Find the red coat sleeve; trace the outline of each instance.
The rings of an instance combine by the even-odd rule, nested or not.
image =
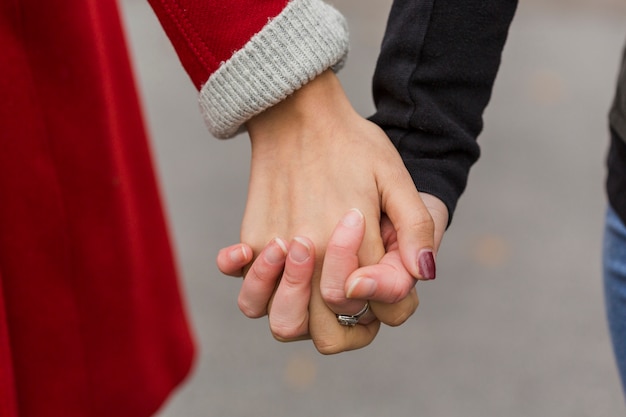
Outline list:
[[[200,92],[199,97],[200,106],[209,130],[217,137],[224,138],[234,136],[251,117],[276,104],[325,70],[340,67],[348,51],[348,33],[344,18],[338,11],[321,0],[148,0],[173,44],[185,69]]]
[[[221,62],[228,60],[234,51],[240,49],[272,18],[279,14],[286,6],[288,0],[148,0],[173,44],[183,65],[197,88],[200,88],[217,69]]]

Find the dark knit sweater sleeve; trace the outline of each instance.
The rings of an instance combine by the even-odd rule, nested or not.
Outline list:
[[[476,139],[482,129],[482,115],[491,95],[492,88],[501,59],[501,54],[517,4],[517,0],[394,0],[375,73],[373,84],[376,112],[371,119],[384,129],[398,150],[419,191],[435,195],[445,203],[452,218],[458,199],[465,188],[470,167],[479,158],[479,148]]]

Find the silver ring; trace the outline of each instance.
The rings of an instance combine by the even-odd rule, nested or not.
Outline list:
[[[357,324],[361,317],[365,315],[369,310],[370,306],[368,301],[364,306],[359,312],[354,315],[336,314],[337,320],[340,325],[349,327],[353,327]]]

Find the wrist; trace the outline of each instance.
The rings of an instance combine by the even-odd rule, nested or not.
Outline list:
[[[293,144],[299,140],[306,140],[309,136],[305,133],[313,131],[318,132],[332,129],[332,121],[337,119],[338,114],[342,118],[358,116],[352,107],[337,76],[329,70],[324,72],[281,102],[249,120],[246,125],[252,142],[253,150],[255,149]],[[320,140],[320,135],[316,134],[316,141]]]

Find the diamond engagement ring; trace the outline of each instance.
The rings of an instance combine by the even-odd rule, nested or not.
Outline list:
[[[353,327],[357,324],[361,317],[365,315],[369,310],[370,306],[368,301],[364,306],[359,312],[354,315],[336,314],[337,320],[340,325],[349,327]]]

